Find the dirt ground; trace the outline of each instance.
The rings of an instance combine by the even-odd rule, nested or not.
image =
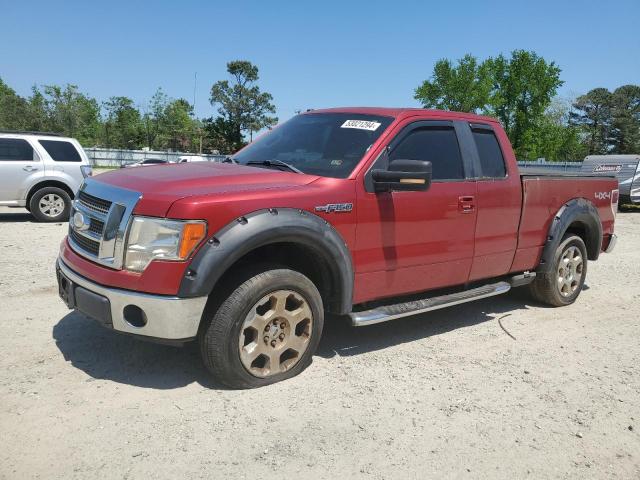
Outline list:
[[[0,209],[0,478],[216,478],[285,479],[300,475],[308,479],[363,478],[379,479],[428,478],[640,478],[640,211],[618,214],[617,232],[620,237],[616,251],[589,265],[587,285],[576,304],[562,309],[542,308],[518,292],[421,316],[354,330],[337,319],[329,321],[323,341],[311,367],[295,379],[252,391],[226,391],[211,384],[194,348],[181,349],[142,342],[109,331],[76,314],[70,313],[57,297],[54,262],[66,225],[33,223],[24,210]],[[497,319],[509,313],[501,322],[515,340],[502,331]]]

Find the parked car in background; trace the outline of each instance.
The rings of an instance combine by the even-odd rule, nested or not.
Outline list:
[[[619,182],[620,204],[640,204],[640,155],[588,155],[582,164],[582,171],[598,175],[615,175]]]
[[[49,133],[32,132],[0,131],[0,206],[23,207],[29,210],[36,220],[44,222],[60,222],[68,219],[72,201],[83,180],[92,174],[92,169],[84,151],[76,139],[64,137]]]
[[[177,162],[176,163],[198,162],[203,162],[210,161],[206,158],[198,155],[183,155],[185,156],[180,156]]]
[[[164,159],[157,159],[149,158],[151,159],[146,159],[136,162],[132,163],[122,164],[120,168],[131,168],[145,166],[164,164],[172,163],[168,160]]]

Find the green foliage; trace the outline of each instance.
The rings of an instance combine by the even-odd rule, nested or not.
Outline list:
[[[208,118],[203,121],[203,127],[205,139],[205,145],[208,150],[215,150],[219,152],[231,153],[236,151],[243,147],[246,143],[241,134],[232,122],[220,116],[215,118]]]
[[[443,59],[436,63],[431,79],[424,82],[415,92],[415,97],[426,107],[477,113],[481,112],[495,116],[501,121],[511,141],[517,156],[521,158],[532,158],[535,151],[539,151],[535,138],[537,130],[544,127],[548,132],[554,123],[543,117],[561,83],[560,76],[560,68],[552,62],[548,62],[533,52],[521,50],[514,50],[509,58],[502,55],[481,62],[471,55],[467,54],[454,65],[449,60]]]
[[[83,145],[95,145],[99,142],[100,122],[100,107],[96,100],[80,93],[77,86],[68,84],[64,88],[56,85],[48,85],[43,87],[43,103],[46,120],[47,129],[56,132],[75,138]]]
[[[636,85],[625,85],[616,89],[612,95],[612,116],[610,138],[612,153],[624,154],[633,153],[640,153],[640,86]]]
[[[503,55],[487,60],[493,79],[493,88],[489,104],[490,110],[502,123],[510,139],[516,155],[520,158],[531,158],[531,151],[532,147],[530,140],[535,133],[535,129],[541,123],[543,114],[549,106],[559,87],[563,83],[560,79],[560,68],[553,62],[548,62],[533,52],[521,50],[511,52],[511,58],[507,59]]]
[[[162,150],[169,149],[187,151],[199,151],[202,133],[201,122],[193,117],[193,107],[185,99],[171,99],[159,88],[153,96],[143,115],[130,98],[122,96],[115,96],[102,103],[102,109],[96,100],[80,92],[76,85],[33,87],[30,98],[21,97],[0,79],[0,128],[15,130],[31,130],[58,133],[77,138],[83,146],[101,146],[126,149],[138,149],[144,147]]]
[[[227,71],[232,78],[231,81],[225,80],[216,82],[212,87],[210,101],[212,105],[219,105],[218,112],[223,122],[214,123],[210,128],[214,128],[218,135],[224,135],[222,144],[233,146],[230,151],[235,151],[243,146],[243,132],[253,132],[273,125],[277,122],[277,118],[270,115],[275,114],[275,106],[271,103],[274,99],[269,93],[261,92],[256,83],[259,79],[257,67],[248,61],[237,60],[227,63]]]
[[[609,134],[611,126],[612,116],[612,97],[610,92],[604,88],[596,88],[577,98],[573,105],[574,111],[571,115],[571,120],[572,124],[578,126],[584,134],[588,154],[606,154],[609,150]]]
[[[144,128],[140,113],[134,105],[133,100],[126,97],[111,97],[109,100],[103,103],[106,115],[103,125],[104,132],[103,133],[104,143],[106,147],[112,147],[124,149],[134,149],[143,143],[144,135]]]
[[[28,128],[29,124],[29,105],[27,101],[21,97],[0,78],[0,128],[5,129],[22,130]]]
[[[586,145],[588,154],[632,154],[640,152],[640,85],[625,85],[618,88],[612,93],[604,88],[596,88],[577,98],[573,106],[576,111],[572,113],[571,120],[572,124],[580,128]]]
[[[525,142],[529,148],[529,154],[528,158],[533,159],[541,157],[551,161],[579,161],[587,154],[586,147],[581,141],[579,128],[569,124],[570,103],[556,99],[541,117],[536,125],[528,130]]]
[[[454,66],[450,60],[442,59],[436,62],[431,79],[424,81],[422,85],[415,90],[414,98],[420,101],[425,108],[432,108],[456,111],[477,113],[485,109],[489,101],[492,85],[492,79],[490,69],[486,62],[479,63],[477,59],[468,53]]]

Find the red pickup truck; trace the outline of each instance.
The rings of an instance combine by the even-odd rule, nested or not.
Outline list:
[[[117,171],[86,179],[73,203],[68,236],[62,241],[57,268],[60,295],[68,306],[114,330],[172,344],[198,339],[204,363],[220,383],[237,388],[249,388],[272,383],[298,374],[309,365],[322,333],[325,313],[348,317],[354,326],[368,325],[504,293],[513,287],[526,285],[537,300],[557,307],[574,303],[585,281],[587,263],[615,246],[614,223],[619,187],[614,177],[520,172],[506,134],[495,119],[470,114],[417,109],[341,108],[304,112],[267,133],[222,163],[189,163]]]

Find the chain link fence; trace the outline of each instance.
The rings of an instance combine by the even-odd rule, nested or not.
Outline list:
[[[200,157],[205,160],[217,162],[221,161],[226,157],[223,155],[198,154],[179,152],[158,151],[136,150],[108,149],[104,148],[84,148],[85,151],[93,167],[119,167],[124,164],[133,163],[149,159],[156,159],[165,160],[171,162],[178,162],[181,157]]]

